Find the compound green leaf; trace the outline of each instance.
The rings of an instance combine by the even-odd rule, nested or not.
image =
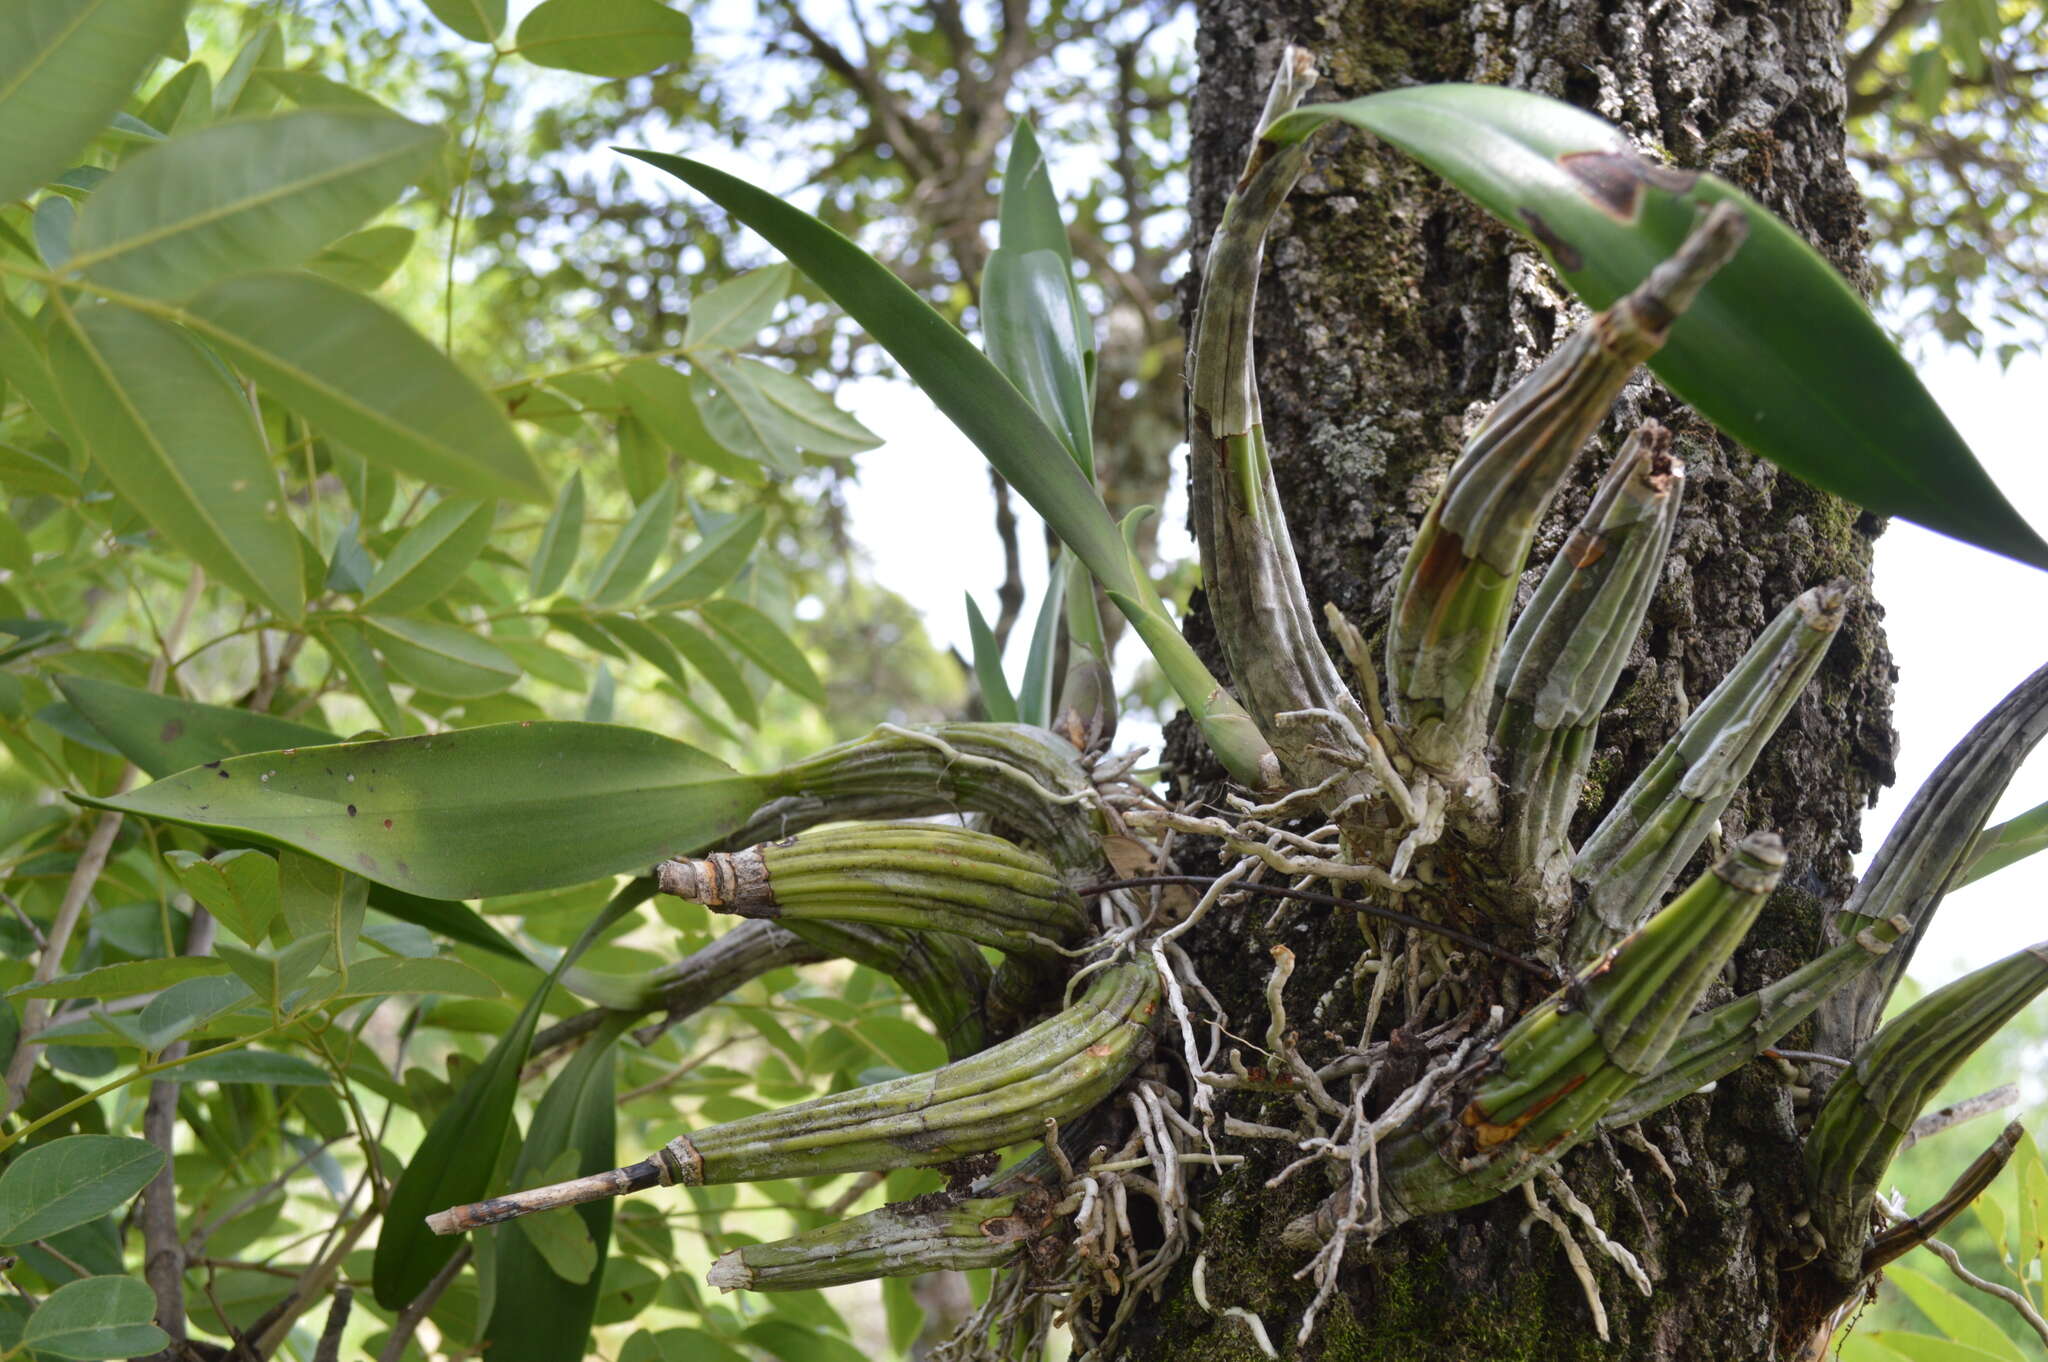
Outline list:
[[[414,229],[385,223],[352,233],[320,251],[307,262],[307,268],[347,288],[366,293],[374,291],[391,277],[409,254],[415,238]]]
[[[648,589],[646,598],[649,605],[663,608],[693,603],[713,595],[737,577],[759,540],[765,524],[766,511],[758,507],[725,521],[706,534]]]
[[[104,799],[75,796],[80,802],[292,848],[411,894],[438,899],[460,899],[577,884],[701,849],[736,829],[774,790],[773,778],[741,775],[704,753],[657,734],[608,725],[536,721],[495,725],[422,737],[365,742],[235,758]]]
[[[13,1245],[46,1238],[119,1208],[142,1189],[163,1167],[164,1154],[145,1140],[107,1135],[70,1135],[27,1150],[0,1174],[0,1244]]]
[[[737,664],[709,635],[677,617],[664,615],[649,618],[648,623],[666,638],[697,672],[704,676],[735,716],[749,727],[758,726],[760,719],[758,704]]]
[[[547,522],[532,562],[530,573],[530,593],[535,599],[552,595],[564,582],[577,554],[583,529],[585,494],[582,477],[579,470],[563,485]]]
[[[825,456],[851,455],[878,446],[878,438],[804,380],[751,357],[727,355],[699,364],[693,385],[707,429],[721,445],[788,474],[799,470],[798,452],[806,450]],[[705,400],[708,389],[717,390]]]
[[[640,505],[612,543],[595,570],[586,593],[592,605],[615,605],[627,599],[642,585],[668,541],[675,516],[677,497],[674,481],[667,481]]]
[[[279,874],[275,858],[255,849],[241,848],[205,858],[194,852],[174,849],[163,856],[182,888],[248,945],[261,946],[280,908]]]
[[[522,20],[517,35],[517,53],[538,65],[612,78],[635,76],[689,60],[692,49],[692,28],[687,16],[655,0],[545,0]]]
[[[148,67],[174,43],[180,31],[187,0],[35,0],[0,8],[0,129],[0,203],[19,199],[76,161],[81,150],[117,114]]]
[[[1365,128],[1415,156],[1499,219],[1539,245],[1568,284],[1592,307],[1609,306],[1673,252],[1704,210],[1722,202],[1737,204],[1749,222],[1748,240],[1685,313],[1650,366],[1676,394],[1742,444],[1804,479],[1874,511],[1891,513],[2035,566],[2048,567],[2048,545],[2014,511],[1857,295],[1827,263],[1776,217],[1718,177],[1646,163],[1607,123],[1561,102],[1523,91],[1485,86],[1437,85],[1386,91],[1347,102],[1307,106],[1281,119],[1266,134],[1273,143],[1297,142],[1334,119]]]
[[[431,693],[457,699],[472,699],[500,693],[519,680],[518,664],[493,645],[465,629],[433,621],[391,616],[364,616],[358,622],[390,666],[406,682]]]
[[[335,865],[312,856],[287,853],[278,857],[280,906],[288,939],[296,942],[318,938],[330,942],[330,950],[322,962],[330,968],[349,957],[360,933],[367,904],[367,882]]]
[[[245,1049],[200,1057],[182,1065],[178,1071],[181,1081],[294,1086],[325,1086],[329,1081],[328,1072],[300,1057],[273,1052]]]
[[[169,542],[207,570],[208,574],[289,621],[297,621],[304,601],[298,536],[285,515],[283,492],[248,403],[217,363],[187,333],[154,318],[111,306],[92,306],[67,316],[51,335],[51,363],[70,421],[111,483]]]
[[[722,476],[750,486],[764,486],[767,480],[759,465],[717,443],[701,416],[690,378],[657,359],[640,358],[623,365],[616,374],[618,386],[633,413],[678,456],[701,465]]]
[[[494,519],[494,506],[488,502],[452,498],[438,503],[398,541],[372,578],[362,598],[363,607],[391,613],[411,612],[436,601],[460,579],[488,543]]]
[[[366,110],[321,108],[217,125],[171,139],[127,161],[94,193],[79,221],[70,269],[105,287],[155,298],[183,299],[228,276],[252,270],[297,265],[385,208],[432,163],[443,135],[441,129]]]
[[[21,1344],[33,1352],[85,1362],[151,1355],[167,1347],[169,1337],[152,1323],[156,1307],[154,1293],[141,1280],[119,1276],[96,1276],[68,1282],[48,1295],[23,1327]]]
[[[824,688],[809,660],[791,638],[769,617],[750,605],[724,597],[704,603],[698,610],[705,620],[741,653],[770,676],[813,703],[824,703]]]
[[[789,265],[780,263],[748,271],[694,299],[685,322],[684,346],[686,350],[711,349],[737,350],[749,347],[771,319],[775,309],[788,294],[793,278]]]
[[[506,26],[506,0],[426,0],[427,7],[434,16],[458,35],[473,42],[495,43]]]
[[[315,622],[312,632],[347,677],[356,695],[365,702],[388,733],[401,735],[405,730],[404,714],[391,690],[382,665],[369,641],[367,632],[350,619],[326,618]]]
[[[91,998],[111,999],[160,990],[193,978],[226,974],[229,968],[213,958],[180,956],[144,960],[122,961],[78,973],[61,975],[45,983],[25,985],[8,990],[9,997],[56,999]]]
[[[324,433],[372,463],[477,496],[544,502],[547,484],[499,403],[418,332],[383,305],[327,278],[300,272],[261,271],[224,281],[193,300],[186,314],[190,324],[270,392]]]

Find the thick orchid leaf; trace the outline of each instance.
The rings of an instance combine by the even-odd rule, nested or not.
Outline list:
[[[1145,591],[1137,584],[1119,532],[1094,487],[1055,432],[1001,371],[960,332],[892,273],[841,234],[755,184],[687,159],[654,152],[626,152],[680,178],[760,234],[833,298],[891,354],[921,389],[1043,518],[1125,611],[1137,610],[1132,622],[1233,776],[1261,786],[1270,778],[1262,763],[1271,756],[1262,739],[1241,722],[1241,709],[1165,617],[1144,615]]]
[[[601,1290],[615,1203],[606,1199],[521,1220],[500,1234],[495,1261],[496,1290],[483,1337],[490,1356],[503,1362],[576,1362],[588,1355],[589,1333]],[[636,1020],[623,1013],[610,1021],[580,1049],[540,1098],[513,1171],[512,1186],[517,1188],[602,1172],[616,1166],[616,1041]],[[566,1238],[580,1253],[549,1253],[546,1243]]]
[[[305,852],[405,893],[439,899],[461,899],[578,884],[700,849],[735,830],[772,791],[772,779],[738,774],[707,754],[660,735],[612,725],[533,721],[501,724],[435,735],[259,753],[197,767],[107,800],[74,795],[81,802]]]
[[[2048,849],[2048,803],[2044,803],[2020,815],[1982,831],[1950,887],[1954,889],[1993,873],[2029,856]]]
[[[169,697],[95,678],[62,675],[54,680],[71,704],[108,742],[146,773],[157,778],[237,755],[335,744],[337,737],[325,730],[243,710]],[[369,905],[387,915],[511,959],[526,962],[527,955],[495,928],[462,903],[418,896],[379,884],[372,887]],[[239,916],[232,908],[224,917],[232,921]]]
[[[457,1237],[436,1235],[426,1227],[425,1217],[433,1211],[476,1200],[486,1192],[512,1117],[520,1077],[546,997],[556,982],[605,930],[654,894],[652,879],[635,879],[612,898],[557,963],[545,982],[533,993],[512,1026],[466,1080],[432,1125],[392,1189],[373,1265],[374,1295],[380,1304],[396,1310],[413,1301],[454,1254],[461,1242]]]
[[[1722,201],[1738,204],[1749,220],[1748,241],[1677,322],[1651,367],[1674,392],[1738,441],[1787,470],[1873,511],[1898,515],[2034,566],[2048,567],[2048,544],[2013,510],[1852,288],[1787,226],[1736,188],[1714,176],[1648,163],[1612,126],[1567,104],[1527,92],[1489,86],[1437,85],[1387,91],[1354,100],[1304,108],[1277,121],[1266,136],[1274,144],[1293,144],[1334,120],[1355,124],[1412,154],[1502,221],[1538,244],[1572,289],[1595,309],[1611,305],[1674,251],[1703,211]]]
[[[931,399],[1107,585],[1128,592],[1129,571],[1117,531],[1101,501],[1061,440],[995,365],[960,332],[878,262],[836,231],[758,186],[688,159],[652,152],[626,153],[679,177],[759,233],[846,309],[902,366]]]
[[[1018,723],[1018,706],[1003,671],[1001,651],[993,632],[971,594],[966,597],[974,668],[984,711],[988,719],[995,722]]]
[[[1094,347],[1091,322],[1073,283],[1071,250],[1045,162],[1028,119],[1017,126],[1004,173],[999,219],[999,242],[985,269],[981,305],[985,344],[990,357],[1065,440],[1085,473],[1093,475],[1092,426]]]
[[[1019,721],[1038,727],[1050,727],[1055,686],[1057,679],[1054,662],[1064,601],[1066,573],[1056,567],[1049,575],[1047,587],[1033,631],[1018,696]]]

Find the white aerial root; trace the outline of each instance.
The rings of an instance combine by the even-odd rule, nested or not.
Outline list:
[[[1646,1298],[1653,1294],[1652,1284],[1635,1255],[1625,1247],[1615,1242],[1603,1231],[1592,1211],[1572,1190],[1553,1168],[1544,1170],[1542,1177],[1546,1186],[1564,1207],[1579,1219],[1596,1246],[1621,1266],[1625,1274]]]
[[[1609,1341],[1608,1321],[1601,1292],[1587,1260],[1566,1221],[1540,1199],[1533,1182],[1523,1182],[1522,1189],[1530,1207],[1530,1216],[1523,1221],[1522,1232],[1526,1236],[1531,1220],[1541,1220],[1555,1231],[1561,1242],[1567,1259],[1585,1294],[1591,1313],[1596,1336],[1603,1342]]]
[[[1206,1286],[1206,1255],[1197,1255],[1192,1271],[1192,1288],[1197,1303],[1203,1310],[1243,1320],[1265,1357],[1277,1359],[1279,1355],[1271,1342],[1262,1320],[1256,1313],[1241,1307],[1226,1307],[1219,1311],[1208,1300]]]

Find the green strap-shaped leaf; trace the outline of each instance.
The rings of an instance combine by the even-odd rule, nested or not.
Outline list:
[[[2048,567],[2048,545],[2009,505],[1860,299],[1828,264],[1780,220],[1720,178],[1648,163],[1609,124],[1557,100],[1498,86],[1435,85],[1388,91],[1341,103],[1310,106],[1280,119],[1266,135],[1274,144],[1296,143],[1333,120],[1359,125],[1412,154],[1506,224],[1536,242],[1572,289],[1595,309],[1611,305],[1675,250],[1703,210],[1723,201],[1738,204],[1750,222],[1747,242],[1694,301],[1650,366],[1674,392],[1738,441],[1787,470],[1871,510],[1892,513],[2035,566]]]
[[[33,0],[0,8],[0,129],[0,203],[18,199],[66,167],[122,107],[141,76],[178,36],[187,0]]]
[[[439,899],[462,899],[576,884],[699,850],[735,830],[775,789],[771,778],[742,775],[700,751],[657,734],[608,725],[528,721],[434,735],[255,754],[180,773],[123,795],[78,801],[297,850],[408,893]]]
[[[65,316],[51,335],[51,365],[71,423],[115,488],[173,544],[219,580],[289,621],[297,621],[303,607],[299,538],[285,515],[283,492],[245,397],[191,336],[157,319],[114,307],[96,306]]]
[[[437,348],[393,312],[340,284],[313,274],[266,270],[226,280],[196,297],[185,312],[189,324],[265,388],[323,432],[372,463],[475,495],[546,501],[546,482],[500,406]]]
[[[909,375],[1105,584],[1128,595],[1134,592],[1120,537],[1100,499],[1059,438],[1001,372],[955,328],[884,267],[831,228],[753,184],[684,158],[644,151],[626,152],[685,181],[757,231],[823,288],[903,366]]]
[[[973,664],[986,717],[991,721],[1011,723],[1019,721],[1018,704],[1011,692],[1003,670],[1001,651],[993,632],[970,593],[966,598],[973,657]]]
[[[999,212],[999,241],[986,266],[981,302],[985,340],[990,356],[1048,422],[1062,433],[1085,473],[1094,476],[1092,430],[1094,355],[1092,324],[1073,282],[1071,251],[1049,173],[1030,121],[1022,120],[1015,131],[1004,173]]]
[[[801,649],[771,618],[752,606],[726,597],[707,602],[698,609],[703,618],[742,654],[769,675],[812,703],[823,704],[825,696],[822,682]]]
[[[1050,727],[1056,677],[1054,658],[1064,600],[1065,574],[1056,563],[1048,578],[1047,588],[1034,626],[1018,696],[1019,720],[1037,727]]]
[[[521,21],[514,51],[537,65],[611,78],[635,76],[689,60],[692,49],[692,28],[687,16],[655,0],[545,0]]]
[[[290,747],[333,743],[336,736],[320,728],[258,713],[167,696],[101,679],[81,676],[55,676],[53,682],[69,702],[115,748],[149,776],[159,777],[225,757]]]
[[[441,598],[461,577],[489,541],[495,509],[492,503],[450,498],[437,504],[399,540],[371,579],[362,597],[363,607],[391,613],[402,613],[419,609]]]
[[[171,139],[125,163],[93,194],[76,230],[70,268],[98,285],[155,298],[182,299],[225,277],[255,269],[297,265],[393,202],[405,187],[431,164],[443,135],[441,129],[361,110],[317,109],[218,125]]]
[[[512,1115],[519,1079],[545,998],[557,980],[604,930],[653,895],[653,881],[636,878],[614,897],[558,962],[545,983],[534,992],[513,1025],[466,1081],[430,1128],[392,1190],[373,1264],[374,1294],[380,1304],[396,1310],[413,1300],[455,1253],[460,1239],[435,1235],[426,1226],[424,1217],[435,1211],[476,1200],[486,1192]]]
[[[650,152],[626,153],[671,173],[709,197],[768,240],[872,335],[1004,478],[1033,506],[1126,613],[1232,776],[1260,788],[1273,780],[1272,753],[1232,696],[1215,680],[1171,622],[1145,605],[1155,595],[1136,581],[1122,538],[1095,489],[1059,438],[1009,380],[968,339],[883,266],[830,227],[755,185],[685,158]]]
[[[1895,1286],[1950,1340],[2006,1362],[2027,1362],[2030,1354],[2011,1339],[1989,1315],[1947,1287],[1918,1272],[1899,1264],[1886,1267],[1885,1279]]]
[[[615,1202],[606,1199],[529,1218],[581,1229],[595,1255],[578,1280],[563,1274],[568,1264],[551,1261],[531,1231],[499,1232],[494,1305],[482,1335],[489,1355],[501,1362],[578,1362],[587,1355],[586,1345],[602,1284]],[[511,1179],[514,1188],[602,1172],[616,1166],[616,1042],[635,1020],[622,1014],[605,1022],[550,1085],[537,1105]],[[555,1229],[534,1227],[540,1235]]]
[[[155,778],[237,755],[334,744],[335,734],[261,714],[170,697],[94,678],[67,676],[54,679],[73,707],[124,755]],[[182,884],[245,941],[256,945],[279,907],[276,864],[268,855],[232,850],[208,861],[195,857],[172,865]],[[461,903],[418,896],[380,885],[371,888],[369,905],[393,917],[523,963],[528,957],[499,931]]]
[[[2044,803],[2024,813],[1983,831],[1976,840],[1951,886],[1952,890],[1993,873],[2029,856],[2048,849],[2048,803]]]

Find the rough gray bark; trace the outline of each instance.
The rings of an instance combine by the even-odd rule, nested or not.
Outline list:
[[[1259,339],[1267,435],[1313,605],[1331,599],[1375,635],[1415,527],[1475,417],[1551,348],[1576,317],[1536,255],[1402,156],[1354,133],[1321,150],[1283,217],[1262,285]],[[1841,0],[1202,0],[1193,176],[1198,240],[1213,227],[1282,43],[1309,46],[1326,75],[1316,98],[1343,98],[1409,82],[1464,80],[1511,84],[1567,98],[1620,124],[1675,163],[1725,175],[1787,219],[1853,279],[1862,279],[1862,210],[1842,158]],[[1347,1261],[1343,1292],[1301,1357],[1398,1359],[1607,1357],[1747,1359],[1789,1356],[1802,1326],[1779,1275],[1801,1199],[1794,1103],[1766,1066],[1754,1065],[1645,1124],[1678,1173],[1675,1193],[1645,1154],[1603,1141],[1569,1158],[1564,1176],[1657,1282],[1646,1300],[1606,1261],[1595,1262],[1615,1337],[1596,1343],[1584,1298],[1548,1228],[1518,1232],[1527,1208],[1519,1197],[1407,1227]],[[1602,730],[1581,832],[1782,605],[1803,588],[1841,576],[1867,591],[1873,522],[1730,445],[1645,377],[1634,384],[1556,509],[1533,560],[1546,563],[1627,424],[1652,415],[1674,428],[1690,479],[1671,564]],[[1747,991],[1815,953],[1823,908],[1846,897],[1860,811],[1891,774],[1890,665],[1875,605],[1862,597],[1823,668],[1724,820],[1728,836],[1767,827],[1784,835],[1790,870],[1728,980]],[[1307,1178],[1270,1193],[1270,1154],[1208,1185],[1203,1205],[1210,1303],[1258,1310],[1279,1342],[1311,1294],[1277,1234],[1329,1189]],[[1305,1007],[1344,975],[1358,949],[1350,924],[1292,909],[1267,931],[1264,913],[1210,924],[1198,946],[1205,977],[1237,1019],[1262,1017],[1265,947],[1283,940],[1300,958],[1290,995]],[[1197,1308],[1185,1274],[1129,1346],[1132,1359],[1257,1357],[1243,1324]],[[1175,750],[1184,785],[1197,788],[1214,775],[1184,738]],[[1315,1024],[1354,1027],[1360,1007],[1340,991]]]

